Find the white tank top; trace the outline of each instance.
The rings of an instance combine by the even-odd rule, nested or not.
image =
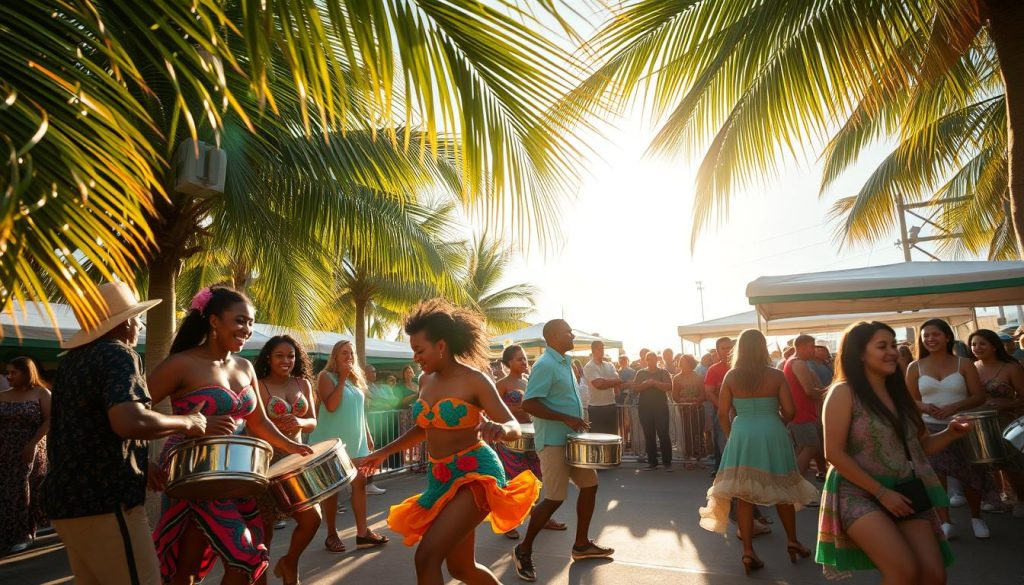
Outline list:
[[[933,404],[942,407],[965,399],[968,395],[965,379],[959,371],[960,363],[960,357],[957,361],[957,371],[940,380],[921,372],[919,363],[918,368],[919,373],[918,384],[923,403]],[[937,419],[927,414],[923,414],[923,420],[928,423],[940,424],[948,422],[949,419]]]

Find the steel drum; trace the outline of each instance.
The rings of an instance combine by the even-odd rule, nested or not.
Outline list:
[[[192,438],[179,443],[168,451],[166,464],[168,477],[166,492],[169,497],[194,500],[225,499],[253,496],[265,489],[268,483],[267,473],[273,453],[269,443],[253,437],[235,435]]]
[[[528,452],[535,451],[534,428],[532,423],[520,423],[521,437],[516,440],[506,442],[506,448],[512,451],[523,453]]]
[[[959,414],[957,417],[970,423],[970,430],[966,436],[956,441],[956,447],[968,462],[974,464],[982,464],[1002,462],[1009,457],[1003,439],[1003,433],[999,425],[998,412],[994,410],[984,410],[982,411],[970,411]]]
[[[270,481],[268,489],[278,508],[283,512],[289,514],[309,508],[349,485],[357,475],[357,469],[345,451],[342,442],[338,439],[330,439],[311,446],[314,454],[307,456],[291,454],[272,465],[269,471]]]
[[[1024,417],[1020,417],[1009,424],[1002,434],[1003,439],[1007,442],[1019,453],[1024,453]]]
[[[622,446],[622,439],[618,435],[598,433],[578,433],[568,435],[566,446],[566,460],[569,465],[579,467],[597,469],[606,469],[613,468],[621,464]]]

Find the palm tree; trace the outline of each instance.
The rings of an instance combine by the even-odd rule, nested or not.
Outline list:
[[[1008,0],[881,0],[874,2],[822,2],[799,0],[784,3],[741,0],[645,0],[616,5],[608,22],[588,44],[600,65],[565,101],[562,114],[573,120],[641,99],[661,126],[649,149],[661,155],[704,150],[697,178],[692,243],[712,219],[727,216],[731,192],[771,175],[787,162],[812,156],[829,141],[838,123],[860,113],[868,117],[892,115],[887,101],[897,98],[905,103],[936,96],[933,87],[987,43],[999,64],[997,81],[1005,90],[1005,127],[1009,150],[1006,167],[1010,214],[1018,248],[1024,240],[1024,141],[1019,138],[1024,118],[1024,3]],[[861,138],[869,142],[887,136],[876,132],[894,127],[890,124],[876,125]],[[959,87],[959,97],[969,99],[971,93]]]
[[[539,290],[534,285],[527,283],[518,283],[499,288],[505,279],[510,264],[513,258],[513,251],[499,241],[483,234],[474,241],[469,249],[469,262],[463,281],[463,288],[466,294],[465,305],[477,310],[485,317],[489,334],[493,336],[522,328],[528,325],[526,318],[533,312]]]
[[[0,179],[0,308],[27,298],[44,299],[48,279],[85,318],[97,278],[131,280],[138,266],[147,269],[150,297],[169,300],[150,313],[149,362],[163,357],[172,333],[175,280],[185,260],[208,245],[206,229],[212,220],[232,234],[257,233],[264,252],[275,249],[262,238],[294,223],[314,232],[325,225],[323,205],[338,207],[335,217],[344,213],[346,192],[361,188],[389,194],[412,193],[429,183],[451,183],[434,171],[447,164],[457,169],[461,201],[489,209],[513,208],[524,233],[545,237],[555,221],[552,200],[574,180],[577,157],[572,133],[549,116],[549,108],[574,82],[572,61],[534,25],[537,21],[513,2],[467,3],[454,0],[401,2],[340,1],[314,5],[301,0],[269,0],[258,4],[199,0],[187,3],[158,0],[143,3],[73,0],[59,4],[28,0],[0,7],[0,26],[6,33],[0,56],[7,68],[0,84],[5,103],[0,134],[7,146],[8,171]],[[203,139],[228,151],[228,177],[224,195],[199,200],[173,192],[175,150],[184,138]]]

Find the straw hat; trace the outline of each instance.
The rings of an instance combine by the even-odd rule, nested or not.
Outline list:
[[[146,311],[162,301],[159,299],[140,302],[132,291],[126,284],[117,282],[100,285],[98,290],[104,302],[92,308],[100,315],[99,323],[91,329],[84,328],[61,345],[65,349],[72,349],[89,343],[98,339],[120,324]]]

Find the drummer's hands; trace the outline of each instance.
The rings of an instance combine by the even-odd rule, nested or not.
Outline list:
[[[897,517],[901,517],[908,516],[914,513],[910,499],[895,491],[884,487],[877,499],[891,514]]]
[[[935,418],[942,419],[946,419],[954,416],[958,411],[957,407],[950,405],[952,406],[941,407],[937,408],[936,413],[932,414]]]
[[[920,412],[938,418],[941,408],[935,404],[920,402],[918,404]]]
[[[148,463],[147,487],[150,491],[159,492],[164,491],[167,478],[166,471],[160,466],[151,460]]]
[[[307,456],[313,454],[313,450],[310,446],[293,441],[288,441],[287,447],[283,450],[290,454],[298,454],[302,456]]]
[[[384,458],[381,454],[375,452],[363,457],[354,459],[353,463],[364,477],[368,477],[374,473],[380,465]]]
[[[570,418],[564,422],[568,426],[575,432],[579,433],[588,431],[591,425],[582,419],[574,417],[570,417]]]
[[[230,416],[224,415],[215,415],[206,417],[206,425],[205,434],[210,436],[227,435],[233,434],[236,428],[237,424],[236,420]]]
[[[197,436],[201,436],[206,433],[207,425],[207,417],[201,413],[204,404],[197,404],[192,411],[185,415],[183,415],[186,420],[186,428],[183,434],[190,437]]]
[[[971,423],[961,417],[956,417],[947,425],[947,431],[954,436],[959,437],[966,435],[970,431]]]

